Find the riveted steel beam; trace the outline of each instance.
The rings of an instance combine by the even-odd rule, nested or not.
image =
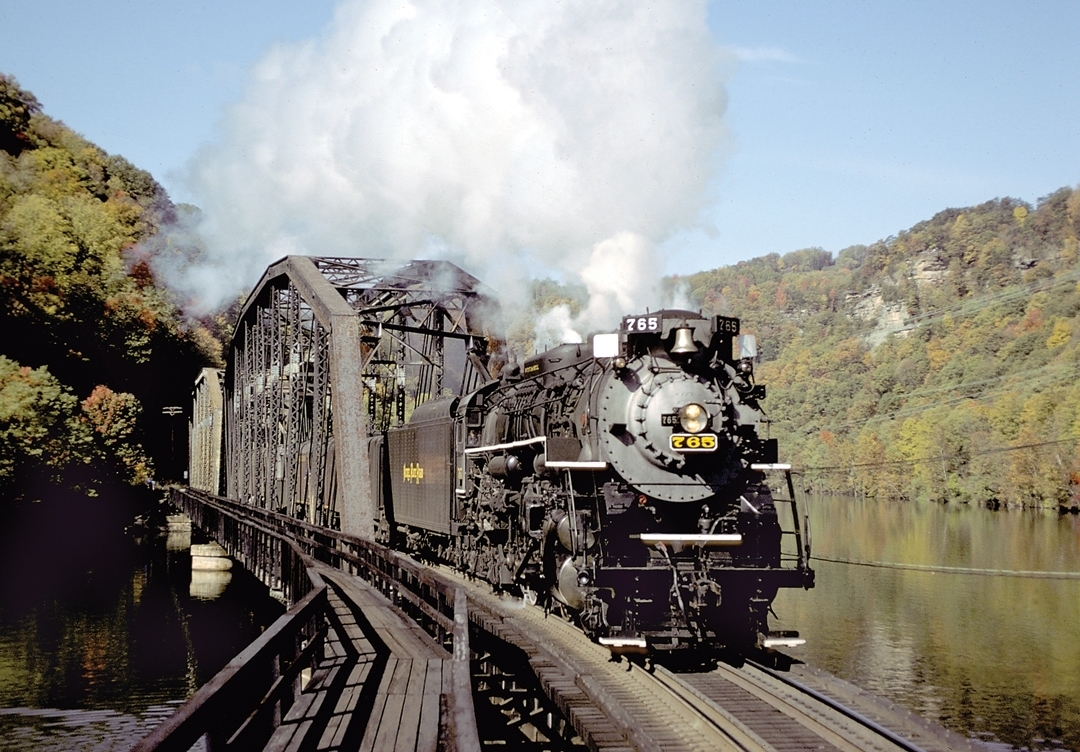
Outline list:
[[[486,367],[489,341],[482,335],[478,321],[493,299],[477,280],[448,262],[426,261],[399,262],[365,259],[288,256],[270,265],[243,305],[228,358],[224,406],[225,494],[235,499],[369,540],[374,536],[375,500],[372,496],[367,453],[369,436],[407,419],[406,393],[411,393],[413,406],[448,392],[461,394],[489,377]]]

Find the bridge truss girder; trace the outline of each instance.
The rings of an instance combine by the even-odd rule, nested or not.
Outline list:
[[[438,395],[463,393],[487,378],[487,342],[479,331],[479,317],[490,303],[477,280],[447,262],[414,261],[404,264],[379,260],[290,256],[270,266],[245,303],[234,334],[225,377],[224,424],[225,496],[369,539],[373,537],[375,512],[369,479],[368,446],[370,436],[404,421],[412,407]]]
[[[374,431],[401,424],[413,408],[434,397],[466,393],[487,378],[488,340],[479,334],[481,318],[490,311],[492,298],[483,292],[479,281],[448,262],[416,261],[405,263],[323,257],[312,259],[320,271],[359,315],[364,363],[365,404]]]
[[[197,378],[193,393],[193,408],[191,421],[189,425],[189,484],[192,488],[216,493],[220,487],[222,431],[221,426],[223,412],[221,383],[224,373],[215,368],[204,368]]]

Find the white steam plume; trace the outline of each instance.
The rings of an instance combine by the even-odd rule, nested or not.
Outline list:
[[[559,344],[582,342],[582,337],[576,330],[573,316],[568,305],[564,304],[558,304],[545,312],[537,319],[534,330],[537,351]]]
[[[268,263],[290,253],[400,258],[449,257],[494,287],[544,267],[581,277],[593,297],[578,327],[610,326],[620,316],[657,302],[652,291],[664,268],[652,247],[678,229],[691,226],[708,199],[707,188],[725,140],[723,59],[707,28],[704,0],[687,0],[650,4],[618,0],[585,0],[561,3],[419,0],[343,0],[321,39],[275,47],[258,65],[243,100],[228,111],[220,139],[202,151],[191,166],[188,180],[205,214],[206,264],[189,270],[180,284],[210,306],[248,289]]]

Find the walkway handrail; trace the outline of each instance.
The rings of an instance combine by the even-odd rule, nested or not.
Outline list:
[[[261,519],[264,525],[289,532],[309,557],[337,568],[359,574],[390,598],[438,640],[442,641],[453,633],[455,612],[456,585],[409,557],[377,543],[315,525],[275,512],[193,489],[185,489],[180,495],[199,499],[202,503],[231,516]]]
[[[452,748],[461,751],[481,750],[473,699],[471,676],[471,655],[469,641],[469,626],[467,608],[467,595],[463,589],[457,588],[455,596],[454,608],[453,653],[451,676],[453,690],[450,699],[451,707],[446,709],[450,734],[454,741]]]
[[[287,670],[275,678],[272,674],[272,666],[301,633],[302,629],[321,614],[327,603],[327,592],[325,583],[311,592],[281,617],[254,642],[242,651],[175,712],[135,745],[132,752],[169,751],[185,752],[205,734],[230,740],[253,734],[253,730],[261,725],[262,735],[268,738],[273,729],[272,719],[263,717],[292,690],[301,668],[309,664],[316,648],[321,647],[325,626],[316,633],[316,639],[309,640],[291,662]]]
[[[320,656],[328,625],[324,616],[328,609],[327,585],[313,567],[314,563],[291,539],[264,527],[249,523],[263,540],[274,539],[277,554],[285,554],[278,563],[278,580],[284,589],[299,600],[156,728],[133,747],[133,752],[184,752],[205,735],[237,748],[262,747],[301,690],[301,670],[314,666]],[[174,491],[172,501],[177,503],[179,494]],[[220,510],[231,517],[236,517],[226,510]]]
[[[464,590],[406,556],[364,540],[204,492],[187,489],[172,489],[170,501],[189,515],[195,525],[219,537],[218,542],[249,568],[255,567],[265,580],[277,581],[286,595],[302,598],[148,736],[133,748],[133,752],[188,750],[204,733],[232,748],[261,748],[299,693],[299,672],[316,661],[327,632],[327,618],[332,616],[325,583],[313,566],[316,560],[361,575],[405,611],[440,642],[453,641],[453,659],[450,667],[453,690],[442,710],[447,749],[480,750],[472,693],[468,598]],[[262,545],[271,544],[269,554],[232,539],[242,527],[255,532]],[[300,533],[302,537],[290,538],[289,533]]]

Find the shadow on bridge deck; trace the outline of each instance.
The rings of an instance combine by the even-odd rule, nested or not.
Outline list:
[[[203,739],[210,750],[383,750],[394,752],[479,749],[470,682],[467,605],[465,593],[450,586],[429,587],[424,610],[442,645],[368,581],[314,560],[292,539],[250,520],[242,520],[223,505],[204,498],[196,504],[181,504],[203,530],[217,530],[216,537],[228,552],[271,587],[280,590],[293,606],[163,723],[133,748],[133,752],[186,751]],[[184,494],[175,492],[174,503]]]
[[[431,751],[437,749],[441,694],[453,694],[449,652],[393,607],[388,599],[362,580],[320,565],[317,570],[330,585],[329,600],[335,630],[327,638],[324,655],[305,689],[287,713],[266,746],[266,750],[279,751],[305,749],[330,750],[374,749]]]

